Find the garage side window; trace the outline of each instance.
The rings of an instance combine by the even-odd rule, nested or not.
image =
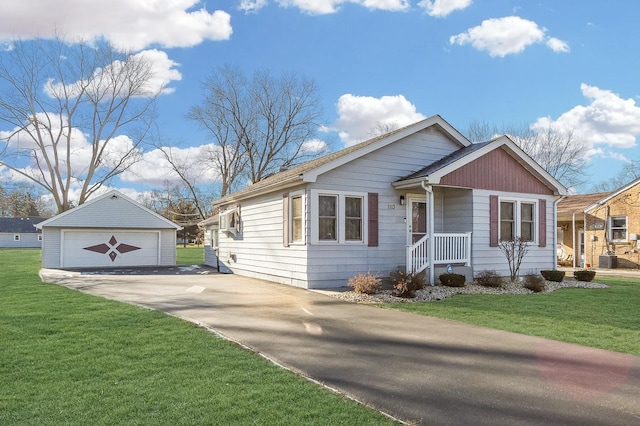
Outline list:
[[[20,242],[20,234],[14,234],[14,241],[18,242],[19,240]]]

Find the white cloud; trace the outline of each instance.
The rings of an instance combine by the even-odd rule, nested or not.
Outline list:
[[[372,137],[376,127],[380,124],[395,127],[402,127],[421,120],[426,117],[417,112],[415,106],[402,95],[390,96],[385,96],[378,98],[345,94],[338,99],[337,110],[339,117],[333,125],[333,129],[339,132],[339,136],[347,146],[349,146]]]
[[[328,149],[327,143],[321,140],[317,139],[313,139],[305,142],[302,145],[302,152],[312,154],[324,151],[324,150]]]
[[[603,154],[602,148],[598,147],[603,145],[612,148],[631,148],[636,146],[637,139],[640,135],[640,108],[632,98],[624,99],[611,91],[582,83],[581,90],[583,95],[591,101],[587,106],[579,105],[562,114],[555,121],[549,117],[541,117],[531,126],[537,130],[544,130],[549,128],[559,131],[573,131],[576,138],[584,142],[588,149],[588,155]]]
[[[470,44],[478,50],[487,51],[491,57],[503,57],[507,55],[520,53],[528,46],[545,41],[546,29],[538,26],[535,22],[515,16],[507,16],[509,17],[487,19],[478,26],[471,28],[464,32],[450,37],[450,44],[466,45]],[[557,52],[569,52],[569,47],[567,43],[556,38],[548,38],[547,46]]]
[[[317,15],[336,13],[343,4],[347,3],[360,5],[371,10],[400,11],[407,10],[410,6],[410,0],[276,0],[281,7],[295,7],[306,13]],[[241,0],[240,8],[248,12],[253,12],[258,10],[266,5],[269,0]]]
[[[244,11],[248,13],[252,12],[256,12],[263,8],[263,7],[267,5],[267,0],[241,0],[239,8]]]
[[[181,73],[175,68],[178,64],[170,59],[165,52],[154,49],[140,52],[132,56],[131,59],[136,62],[140,60],[150,66],[152,76],[143,87],[135,90],[137,96],[152,96],[160,92],[164,94],[173,93],[174,89],[167,86],[172,81],[179,81],[182,77]],[[104,75],[119,75],[118,71],[126,65],[120,60],[112,62],[109,66],[102,69],[97,69],[92,77],[92,81],[82,82],[78,81],[70,84],[65,88],[63,84],[59,83],[54,83],[52,79],[48,80],[44,88],[45,93],[51,97],[57,97],[56,94],[67,93],[64,97],[75,97],[83,87],[91,87],[97,93],[110,93],[113,88],[112,79],[108,77],[103,79]],[[123,84],[120,89],[124,96],[130,88]]]
[[[564,41],[554,37],[550,37],[546,42],[547,46],[555,52],[558,52],[565,53],[570,51],[569,45]]]
[[[142,183],[154,187],[162,187],[165,182],[174,183],[182,183],[181,179],[171,166],[164,153],[159,148],[143,153],[141,161],[134,164],[120,176],[121,181],[131,183]],[[206,165],[205,160],[212,150],[217,150],[219,146],[211,144],[184,148],[174,147],[169,148],[173,161],[179,165],[190,165],[184,168],[184,172],[189,174],[188,179],[196,181],[199,183],[211,183],[219,180],[219,177],[215,171]]]
[[[470,6],[473,0],[422,0],[417,5],[425,9],[428,15],[436,17],[445,17],[454,11],[458,10],[462,10]]]
[[[195,46],[206,40],[228,40],[233,33],[228,12],[219,10],[209,13],[199,0],[120,0],[98,1],[74,0],[3,0],[0,18],[0,41],[9,41],[16,37],[23,39],[54,37],[57,33],[70,41],[107,39],[115,46],[122,49],[140,50],[152,45],[159,45],[166,48]]]

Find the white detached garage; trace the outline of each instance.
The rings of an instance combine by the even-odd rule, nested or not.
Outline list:
[[[157,266],[171,266],[176,264],[176,233],[181,227],[137,203],[116,190],[107,193],[70,210],[38,224],[37,228],[42,230],[42,268],[75,268]]]

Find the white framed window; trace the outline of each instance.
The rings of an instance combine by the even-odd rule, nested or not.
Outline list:
[[[289,234],[290,238],[289,240],[291,244],[305,244],[305,201],[304,192],[299,193],[295,193],[290,196],[289,210],[289,216],[291,219],[289,225]]]
[[[218,249],[219,241],[218,229],[213,227],[210,231],[210,240],[211,248],[215,250],[217,250]]]
[[[609,219],[609,240],[613,242],[627,242],[627,216],[611,216]]]
[[[21,239],[20,234],[14,234],[14,241],[18,242]]]
[[[39,241],[41,242],[43,238],[42,235],[43,234],[38,234],[38,241]]]
[[[358,244],[366,244],[367,208],[367,194],[336,191],[329,191],[311,190],[311,243]]]
[[[536,242],[538,215],[537,200],[500,199],[499,208],[500,222],[500,228],[499,233],[500,241],[507,241],[519,237],[526,241],[534,243]]]

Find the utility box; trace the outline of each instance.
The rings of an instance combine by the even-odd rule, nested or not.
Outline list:
[[[612,269],[617,268],[617,256],[613,255],[603,255],[599,256],[599,268],[606,269]]]

